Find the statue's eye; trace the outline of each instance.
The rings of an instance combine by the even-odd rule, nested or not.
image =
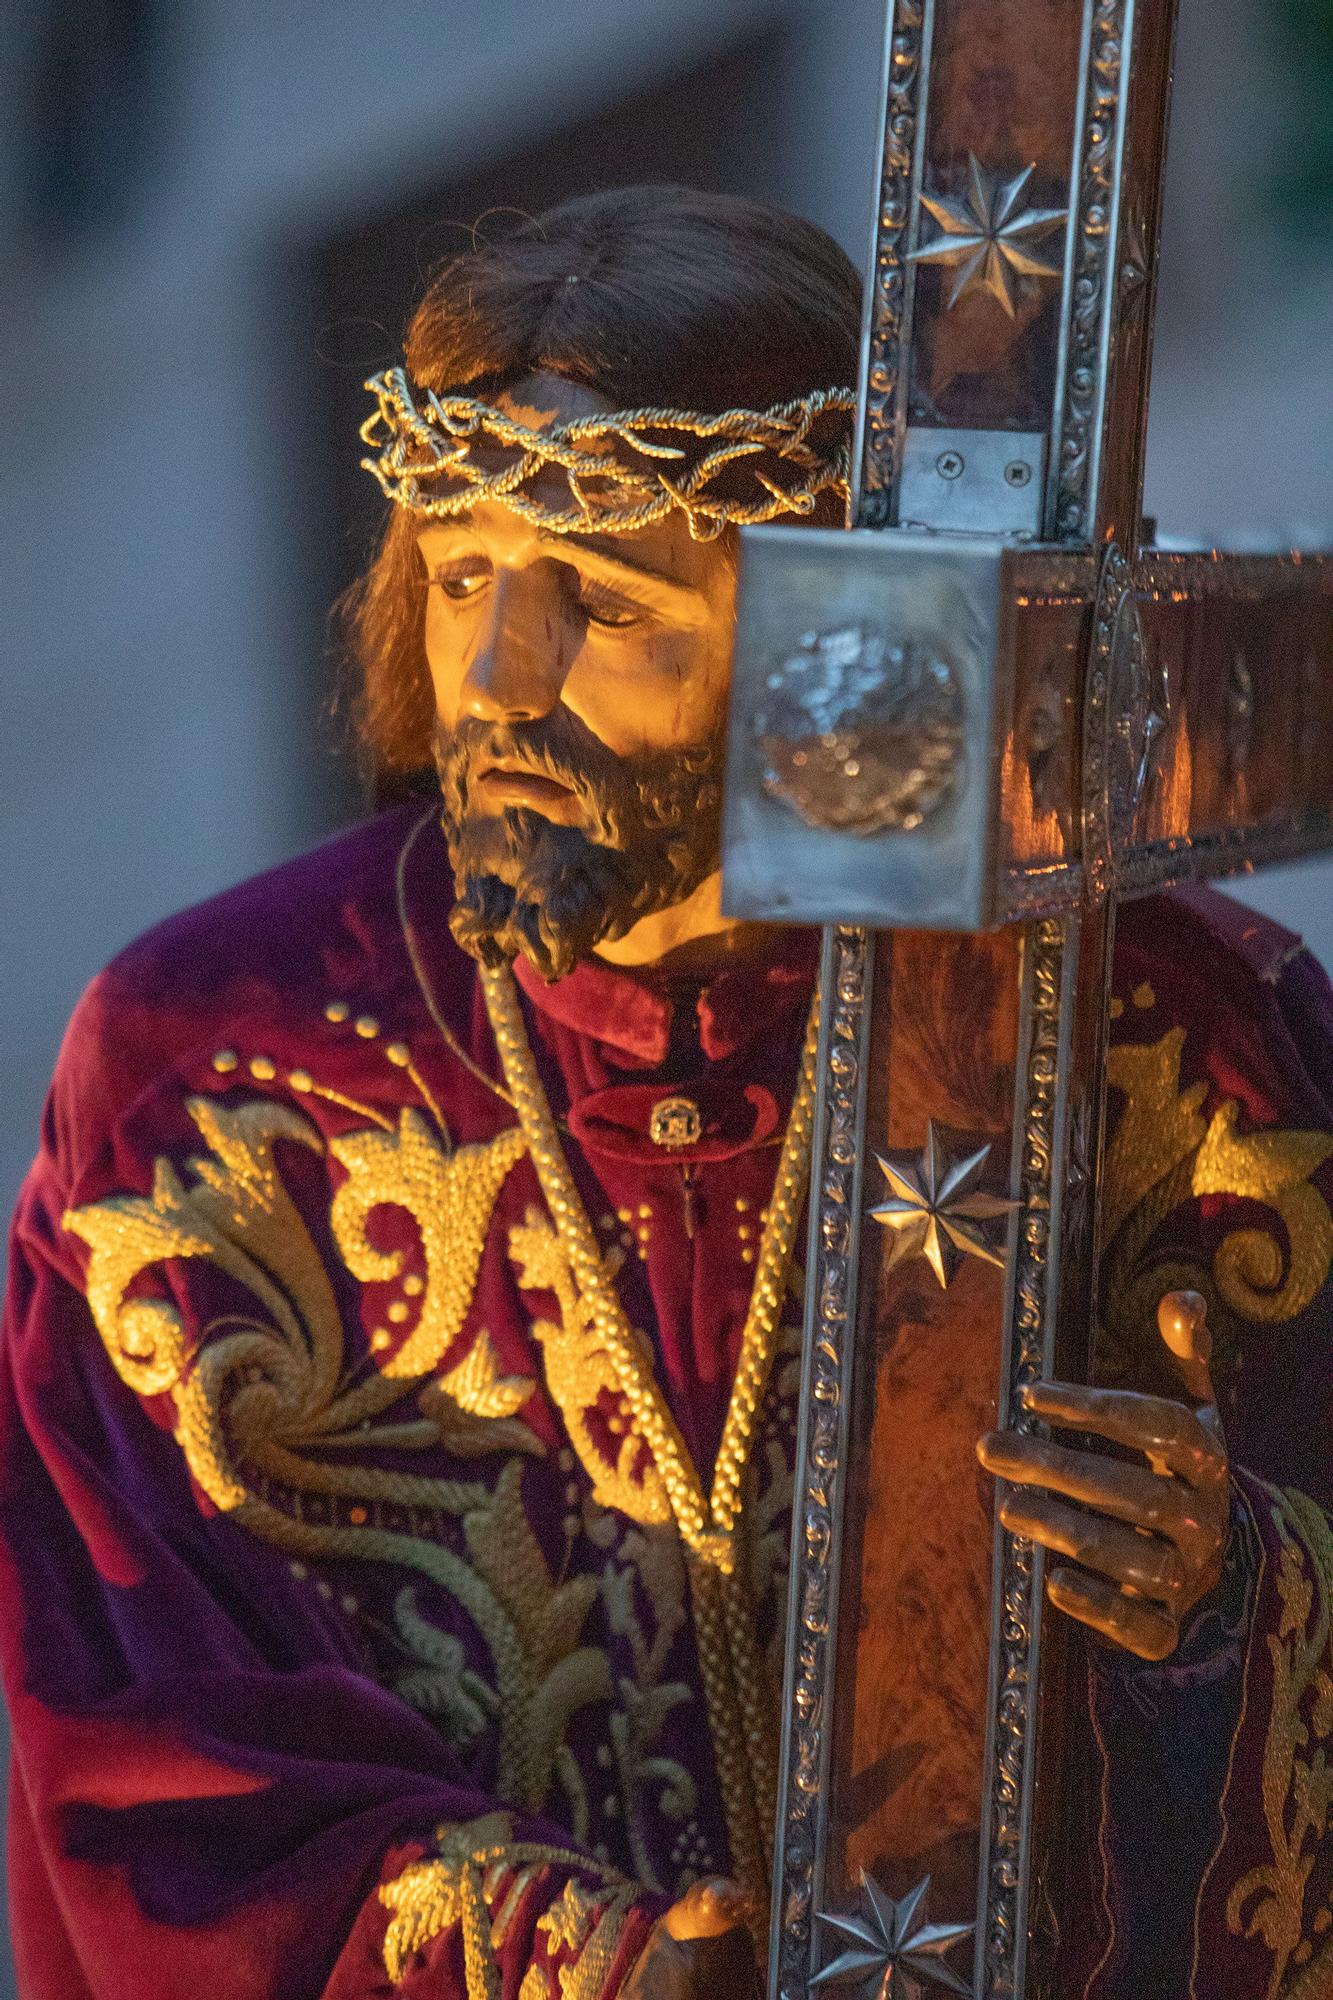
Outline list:
[[[472,559],[436,566],[431,575],[431,583],[437,585],[451,600],[460,601],[476,596],[490,579],[490,564]]]
[[[646,615],[644,607],[601,584],[585,578],[579,588],[578,603],[591,624],[612,629],[631,626],[643,622]]]

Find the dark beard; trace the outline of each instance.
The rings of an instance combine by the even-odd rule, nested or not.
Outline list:
[[[715,870],[719,855],[722,751],[718,741],[693,750],[618,757],[570,711],[559,708],[547,717],[511,726],[465,718],[450,732],[437,727],[434,746],[443,799],[442,821],[458,897],[449,922],[457,942],[484,965],[497,968],[523,953],[548,982],[562,978],[600,943],[622,937],[640,918],[680,903]],[[572,789],[581,804],[581,826],[558,825],[529,808],[507,808],[497,817],[472,811],[469,799],[471,774],[493,758],[515,758]]]

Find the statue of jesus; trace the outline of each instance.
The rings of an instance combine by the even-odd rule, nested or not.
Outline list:
[[[670,187],[630,187],[575,200],[451,261],[432,278],[362,435],[389,504],[381,547],[348,609],[365,758],[401,799],[318,849],[156,928],[96,978],[71,1022],[16,1224],[0,1378],[0,1635],[14,1738],[10,1871],[20,1989],[31,2000],[363,2000],[390,1993],[469,2000],[697,2000],[751,1989],[768,1897],[812,1103],[816,938],[730,920],[720,900],[719,805],[740,523],[843,520],[861,303],[852,266],[821,230],[769,206]],[[1141,901],[1121,917],[1113,1008],[1102,1387],[1045,1384],[1032,1399],[1056,1437],[978,1439],[978,1482],[1002,1476],[1004,1522],[1050,1549],[1049,1599],[1094,1634],[1089,1702],[1104,1771],[1089,1817],[1080,1951],[1085,2000],[1234,2000],[1333,1993],[1329,1818],[1333,1180],[1333,994],[1297,940],[1208,891]]]

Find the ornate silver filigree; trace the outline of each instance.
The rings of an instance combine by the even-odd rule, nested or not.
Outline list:
[[[990,1240],[982,1225],[1013,1213],[1016,1201],[990,1193],[980,1186],[992,1149],[989,1143],[958,1158],[951,1156],[932,1121],[928,1124],[926,1145],[919,1156],[901,1152],[874,1156],[889,1184],[890,1196],[870,1209],[871,1216],[891,1233],[885,1270],[920,1256],[926,1258],[942,1289],[947,1287],[964,1257],[970,1254],[1003,1269],[1006,1261],[1005,1249]]]
[[[811,826],[863,835],[916,828],[948,798],[959,780],[962,765],[963,703],[957,679],[948,661],[913,643],[900,644],[875,628],[858,625],[807,634],[767,677],[767,696],[751,724],[764,764],[762,784]]]
[[[817,1921],[842,1934],[851,1945],[810,1981],[811,1988],[857,1980],[865,1994],[879,2000],[908,2000],[907,1977],[956,1993],[970,1996],[973,1986],[945,1963],[945,1956],[955,1944],[975,1933],[975,1923],[931,1923],[919,1921],[931,1885],[928,1874],[900,1899],[891,1898],[862,1868],[862,1913],[848,1916],[819,1912]]]
[[[1132,842],[1143,802],[1156,775],[1159,746],[1170,727],[1172,711],[1164,661],[1148,656],[1139,606],[1144,594],[1123,552],[1114,543],[1107,548],[1094,618],[1094,631],[1084,708],[1083,787],[1084,853],[1089,885],[1097,896],[1108,894]]]
[[[1122,319],[1126,324],[1141,312],[1146,299],[1150,260],[1142,215],[1136,208],[1128,215],[1124,229],[1119,270],[1119,307]]]
[[[1120,132],[1125,0],[1094,0],[1082,119],[1082,138],[1073,265],[1063,366],[1063,391],[1053,509],[1055,538],[1062,540],[1087,539],[1092,532],[1093,467],[1098,445],[1107,366],[1107,292],[1116,204],[1116,160]]]
[[[832,1682],[843,1468],[846,1450],[846,1383],[856,1312],[857,1240],[869,1018],[870,946],[866,931],[842,927],[826,939],[822,985],[828,997],[820,1051],[821,1090],[811,1184],[811,1248],[807,1281],[810,1299],[796,1463],[778,1854],[781,1890],[774,1907],[771,1958],[782,2000],[803,2000],[810,1970],[814,1889],[822,1862],[823,1797],[829,1744],[827,1698]]]
[[[869,527],[886,526],[890,519],[901,422],[899,370],[908,287],[908,264],[904,253],[911,217],[910,192],[919,113],[926,4],[921,0],[899,0],[893,11],[875,243],[870,273],[862,428],[858,444],[856,524]]]
[[[1021,1219],[1018,1231],[1007,1373],[1002,1393],[1001,1421],[1023,1434],[1040,1428],[1021,1402],[1023,1389],[1045,1374],[1047,1332],[1056,1271],[1054,1231],[1060,1228],[1060,1203],[1056,1177],[1065,1007],[1066,924],[1051,918],[1032,927],[1025,944],[1025,1089],[1020,1160]],[[1000,2000],[1018,1990],[1025,1936],[1023,1856],[1026,1844],[1042,1567],[1033,1544],[998,1528],[997,1592],[992,1640],[995,1701],[990,1731],[986,1913],[983,1940],[987,1996]]]
[[[940,236],[910,253],[910,260],[952,267],[954,274],[946,301],[946,311],[975,291],[990,295],[1012,319],[1015,315],[1015,278],[1059,278],[1062,266],[1041,255],[1031,246],[1066,220],[1067,209],[1029,209],[1022,205],[1036,168],[1033,164],[1005,180],[985,169],[969,151],[966,191],[962,198],[922,192],[921,203],[943,232]]]

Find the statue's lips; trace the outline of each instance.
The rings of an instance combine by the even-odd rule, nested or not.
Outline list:
[[[536,810],[561,823],[575,825],[582,817],[577,793],[568,785],[544,773],[510,760],[502,760],[485,765],[473,775],[469,789],[476,804],[498,811],[506,807],[517,806]]]

